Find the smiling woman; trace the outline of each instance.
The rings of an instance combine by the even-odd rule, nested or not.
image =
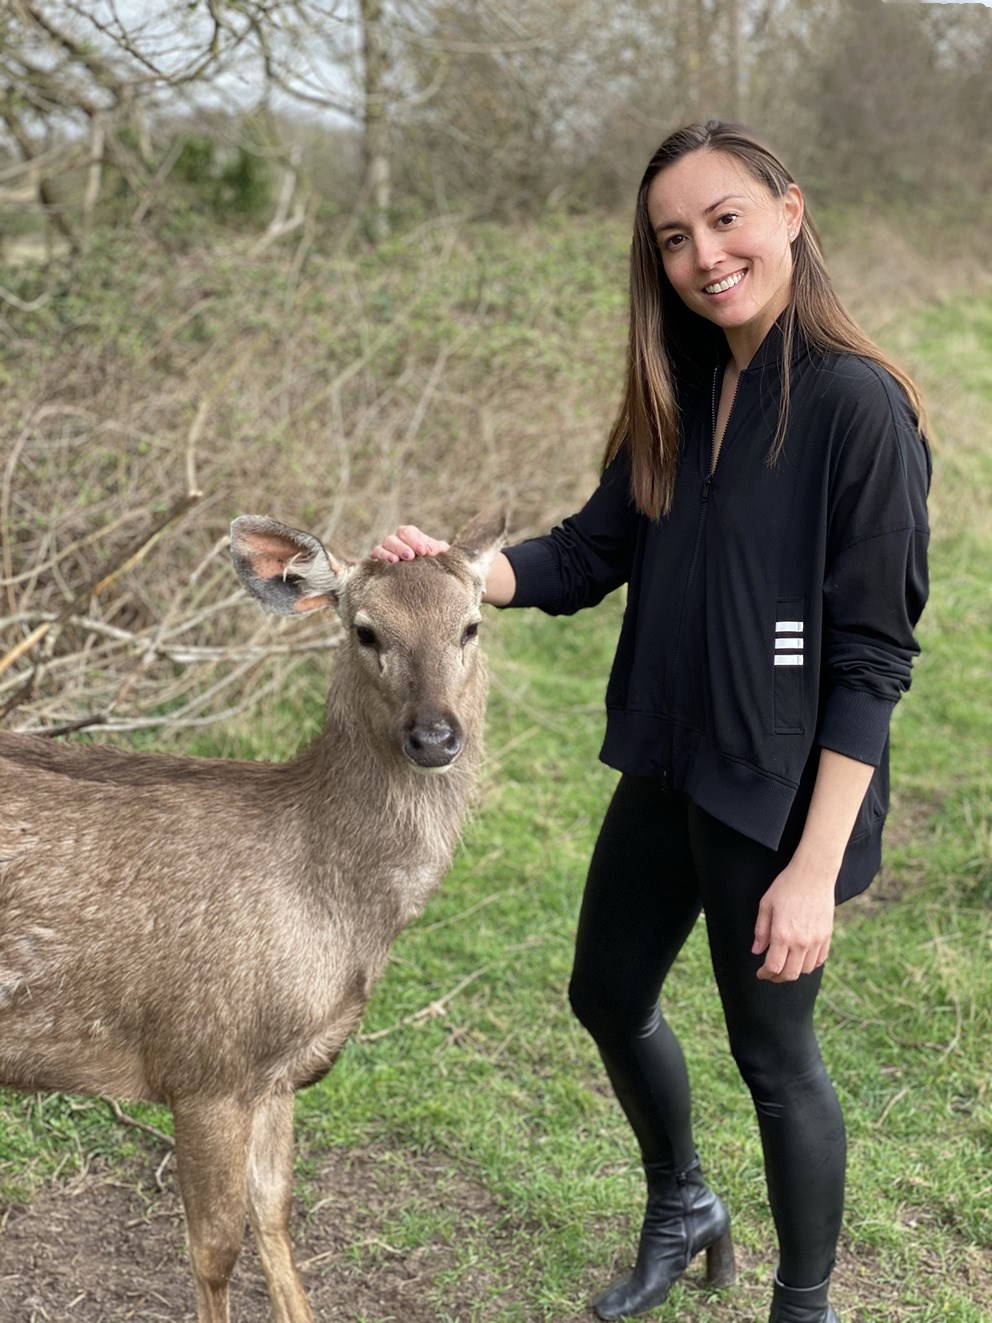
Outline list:
[[[839,1103],[819,1052],[813,1017],[838,903],[868,887],[878,867],[888,791],[888,726],[893,706],[910,681],[915,626],[926,597],[928,454],[916,388],[858,329],[835,297],[800,189],[768,149],[741,127],[713,122],[683,129],[663,142],[640,182],[632,249],[628,378],[598,487],[584,507],[548,535],[510,547],[495,559],[485,584],[488,602],[570,614],[628,583],[627,605],[607,694],[607,728],[601,758],[623,773],[599,835],[584,892],[569,994],[574,1012],[593,1037],[642,1153],[649,1197],[634,1270],[596,1298],[592,1306],[603,1320],[629,1317],[659,1306],[695,1254],[706,1253],[711,1284],[734,1280],[729,1213],[703,1179],[693,1134],[688,1080],[681,1048],[660,1010],[659,993],[701,911],[733,1053],[756,1107],[779,1253],[769,1323],[838,1323],[827,1297],[844,1203],[845,1133]],[[377,549],[385,559],[437,553],[437,545],[407,526]]]
[[[623,399],[608,440],[605,461],[607,465],[624,449],[630,450],[632,492],[638,508],[651,519],[670,509],[678,463],[679,431],[678,386],[731,349],[714,430],[721,438],[737,376],[776,321],[782,338],[777,358],[782,377],[777,424],[769,448],[770,461],[780,457],[788,420],[793,349],[800,337],[824,350],[859,355],[875,363],[899,385],[920,425],[925,423],[923,402],[913,380],[872,342],[841,305],[828,274],[818,231],[792,174],[758,137],[740,126],[715,120],[678,129],[661,144],[644,171],[637,196],[630,273],[630,319],[627,376]],[[727,300],[728,321],[720,320],[721,299],[698,292],[697,284],[718,286],[737,276],[742,286],[757,283],[750,268],[760,255],[764,287],[737,307],[735,297]],[[757,321],[734,345],[726,332],[734,333],[739,313],[746,328],[749,309]],[[680,262],[691,262],[696,242],[696,266],[716,258],[714,269],[686,273]],[[749,254],[738,247],[740,230],[758,249]],[[697,222],[710,206],[708,234]],[[728,229],[726,244],[719,243],[720,230]],[[769,319],[777,295],[782,301]]]
[[[774,323],[789,304],[792,270],[791,246],[802,222],[803,198],[797,186],[791,182],[780,196],[771,192],[752,176],[735,157],[722,152],[693,152],[656,176],[647,193],[647,208],[662,257],[663,267],[673,289],[687,307],[723,329],[732,355],[724,372],[714,429],[712,461],[714,468],[740,377]]]

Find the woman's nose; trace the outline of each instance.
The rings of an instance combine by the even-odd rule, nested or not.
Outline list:
[[[697,266],[704,271],[712,269],[719,261],[723,254],[723,246],[719,236],[711,233],[696,236],[695,247]]]

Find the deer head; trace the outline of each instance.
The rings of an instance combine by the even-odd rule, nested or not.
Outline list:
[[[435,772],[448,769],[463,751],[466,704],[481,719],[476,709],[484,699],[483,669],[477,643],[486,575],[505,536],[506,515],[503,510],[474,519],[459,532],[447,553],[391,564],[370,557],[354,565],[335,559],[315,536],[263,517],[242,516],[231,526],[231,547],[235,568],[243,584],[267,611],[287,616],[333,607],[345,631],[339,664],[348,668],[350,700],[397,754],[419,770]]]

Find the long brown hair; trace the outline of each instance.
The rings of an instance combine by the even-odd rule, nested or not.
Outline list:
[[[735,158],[776,197],[782,197],[794,179],[767,146],[741,125],[712,120],[680,128],[666,139],[651,158],[638,189],[630,263],[630,315],[625,387],[621,405],[609,436],[604,459],[604,468],[625,444],[630,449],[632,498],[638,510],[653,520],[668,512],[672,502],[679,442],[678,380],[712,365],[727,347],[723,331],[685,306],[668,279],[648,214],[647,195],[654,178],[664,169],[692,151],[720,151]],[[924,414],[921,396],[914,382],[860,329],[840,303],[826,269],[819,233],[807,210],[792,248],[793,264],[789,303],[782,317],[782,390],[777,428],[767,459],[775,464],[784,444],[788,417],[791,364],[797,334],[815,348],[863,355],[883,367],[902,386],[921,426]]]

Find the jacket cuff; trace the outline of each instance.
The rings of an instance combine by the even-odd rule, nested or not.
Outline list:
[[[881,698],[866,691],[839,686],[831,691],[825,702],[817,740],[819,747],[830,749],[858,761],[878,767],[882,761],[895,700]]]
[[[534,607],[553,610],[562,597],[562,586],[556,557],[543,539],[533,539],[502,549],[513,569],[516,581],[514,596],[507,605],[515,607]]]

